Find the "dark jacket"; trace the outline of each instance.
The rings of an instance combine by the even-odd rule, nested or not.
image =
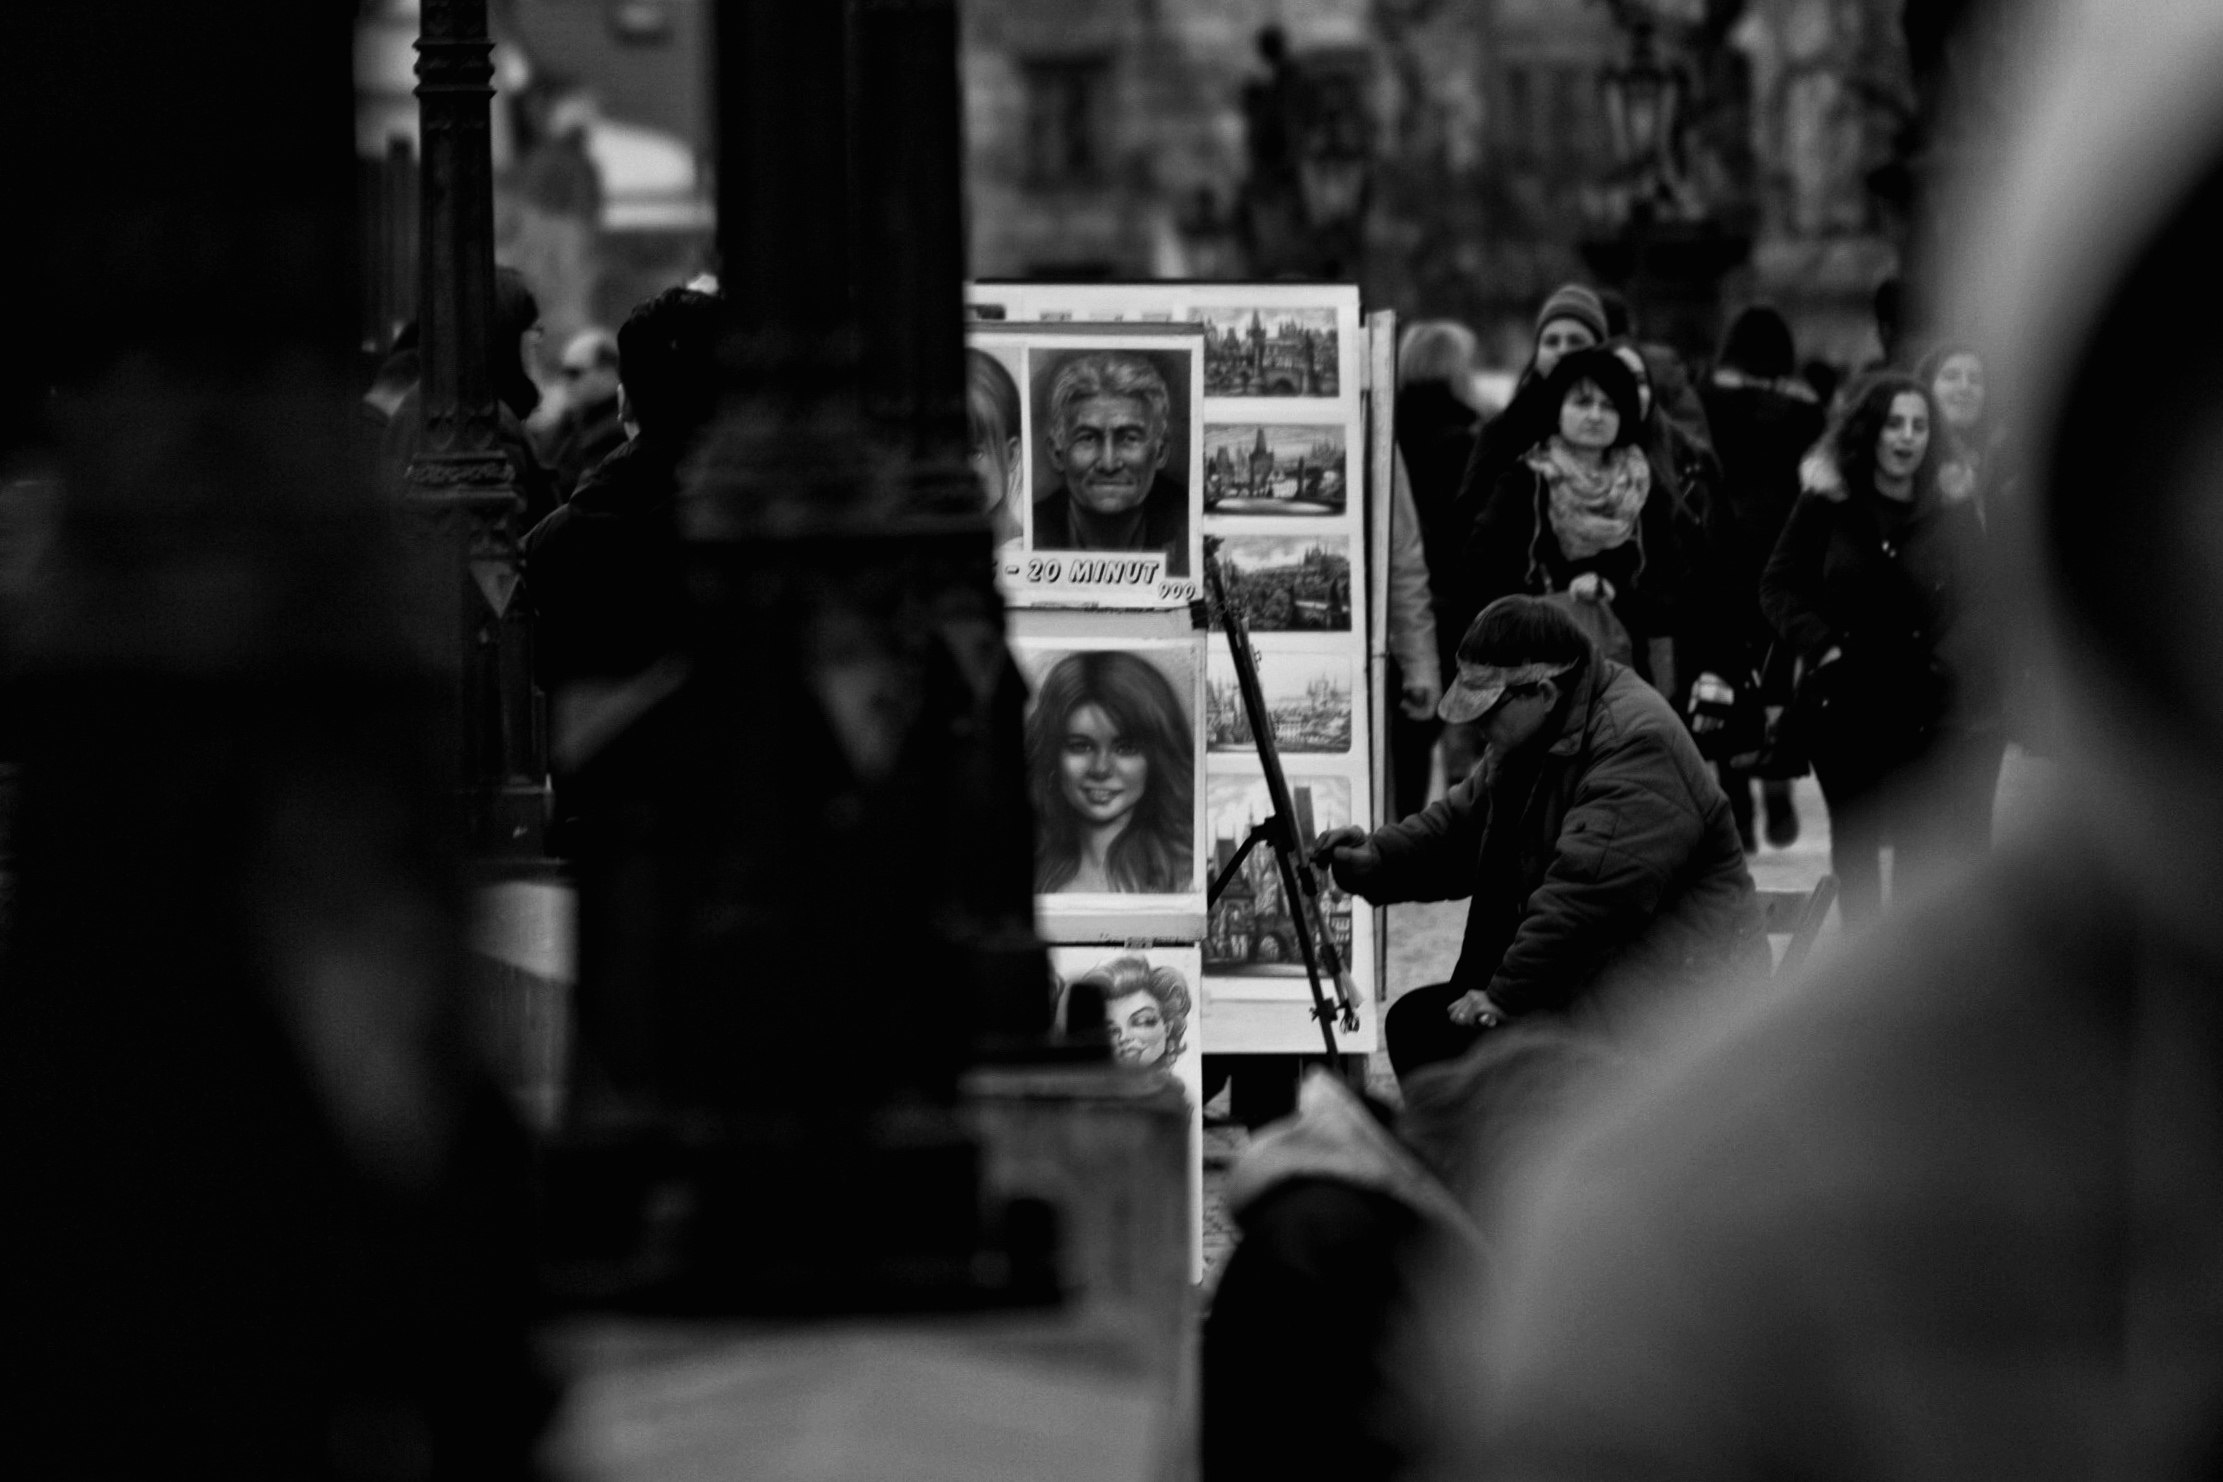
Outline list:
[[[1684,536],[1679,527],[1674,477],[1653,464],[1652,486],[1639,517],[1634,537],[1622,545],[1576,562],[1565,555],[1546,515],[1547,486],[1543,477],[1523,461],[1503,475],[1472,526],[1463,565],[1471,583],[1470,600],[1474,613],[1500,596],[1514,593],[1539,594],[1566,590],[1575,576],[1592,571],[1614,584],[1615,595],[1610,606],[1641,650],[1645,639],[1670,633],[1682,582]]]
[[[1758,665],[1775,634],[1759,604],[1760,580],[1800,491],[1799,463],[1823,432],[1826,416],[1818,400],[1801,383],[1757,380],[1725,366],[1700,387],[1723,476],[1717,490],[1719,510],[1709,529],[1706,588],[1720,609],[1718,621],[1736,635],[1745,648],[1739,668]]]
[[[1879,776],[1922,755],[1940,730],[1996,726],[1999,712],[1999,676],[1991,625],[1974,558],[1982,533],[1972,504],[1944,505],[1929,490],[1910,505],[1850,491],[1835,496],[1812,492],[1799,497],[1763,574],[1759,598],[1764,612],[1807,671],[1806,683],[1827,690],[1826,710],[1801,702],[1817,730],[1804,739],[1818,761],[1874,769]],[[1818,674],[1817,663],[1834,646],[1842,658]]]
[[[1423,812],[1372,834],[1382,864],[1354,885],[1375,903],[1474,897],[1454,984],[1485,991],[1506,1012],[1611,1009],[1608,999],[1652,995],[1727,972],[1766,972],[1767,951],[1757,900],[1727,798],[1667,702],[1625,666],[1601,659],[1584,670],[1568,697],[1559,735],[1527,766],[1489,750],[1475,772]]]
[[[614,680],[634,675],[680,646],[685,622],[681,544],[675,516],[679,458],[684,448],[644,436],[615,450],[583,480],[571,499],[530,531],[523,544],[525,590],[535,613],[535,671],[542,685],[552,691],[576,680]]]
[[[1404,458],[1418,517],[1441,659],[1445,674],[1455,668],[1455,650],[1472,616],[1463,621],[1458,571],[1468,534],[1456,518],[1463,475],[1476,445],[1479,416],[1442,381],[1419,381],[1399,391],[1396,402],[1396,444]]]
[[[1341,1082],[1316,1070],[1301,1088],[1297,1116],[1261,1130],[1230,1175],[1225,1200],[1243,1233],[1220,1278],[1202,1336],[1202,1474],[1206,1482],[1244,1482],[1257,1477],[1330,1477],[1357,1482],[1406,1476],[1418,1455],[1415,1443],[1438,1404],[1429,1390],[1432,1372],[1404,1347],[1422,1277],[1480,1258],[1480,1238],[1470,1218],[1436,1176]],[[1338,1398],[1332,1406],[1306,1406],[1303,1396],[1325,1382]]]
[[[1496,415],[1481,423],[1460,481],[1450,518],[1456,544],[1451,569],[1455,575],[1452,610],[1438,616],[1439,632],[1448,626],[1454,645],[1471,624],[1481,605],[1475,600],[1481,586],[1472,568],[1474,529],[1502,476],[1518,468],[1521,457],[1557,428],[1557,412],[1543,397],[1543,377],[1524,372],[1508,404]]]
[[[1155,475],[1142,507],[1143,518],[1135,539],[1122,549],[1138,551],[1164,550],[1166,556],[1165,573],[1170,576],[1189,576],[1188,554],[1189,536],[1188,496],[1185,487],[1161,472]],[[1033,534],[1031,548],[1038,551],[1092,550],[1101,548],[1080,544],[1074,528],[1071,496],[1062,479],[1046,497],[1037,500],[1033,507]]]
[[[553,491],[558,502],[568,500],[588,473],[595,469],[607,456],[626,443],[627,437],[619,412],[619,401],[614,395],[599,404],[574,408],[566,413],[549,450]]]

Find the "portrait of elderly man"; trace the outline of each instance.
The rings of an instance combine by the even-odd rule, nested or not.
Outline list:
[[[1121,351],[1095,351],[1079,354],[1054,371],[1045,407],[1046,456],[1056,481],[1038,479],[1039,492],[1032,506],[1032,549],[1050,551],[1163,551],[1167,575],[1188,576],[1189,513],[1187,489],[1167,472],[1172,397],[1165,376],[1146,354]]]

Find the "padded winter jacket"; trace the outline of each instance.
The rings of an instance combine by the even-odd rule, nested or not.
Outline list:
[[[1656,692],[1622,664],[1598,659],[1582,672],[1566,705],[1561,731],[1534,761],[1509,761],[1494,750],[1443,801],[1371,835],[1382,863],[1353,883],[1372,902],[1474,898],[1454,983],[1483,989],[1508,1013],[1603,1010],[1623,995],[1653,997],[1727,973],[1765,974],[1767,955],[1762,919],[1728,801],[1679,720]]]

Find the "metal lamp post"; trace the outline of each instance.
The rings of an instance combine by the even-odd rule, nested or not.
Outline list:
[[[540,856],[546,816],[545,744],[530,679],[530,630],[518,595],[522,500],[499,435],[499,412],[491,359],[495,289],[490,112],[493,70],[485,0],[423,0],[417,67],[422,147],[419,316],[423,367],[420,392],[424,436],[407,473],[409,502],[421,519],[421,562],[447,629],[432,640],[450,651],[467,847],[477,858],[523,860]]]
[[[1616,16],[1630,39],[1626,60],[1602,73],[1600,94],[1615,152],[1608,196],[1613,218],[1611,233],[1579,244],[1586,262],[1602,280],[1621,286],[1648,339],[1667,342],[1688,357],[1710,353],[1718,328],[1721,278],[1750,253],[1750,239],[1728,230],[1682,175],[1679,153],[1683,118],[1693,102],[1686,73],[1661,56],[1655,19],[1631,4],[1616,5]]]
[[[1647,221],[1679,215],[1682,204],[1672,152],[1677,109],[1681,99],[1681,77],[1660,64],[1651,24],[1640,21],[1632,24],[1630,56],[1623,65],[1606,70],[1601,80],[1605,109],[1627,195],[1625,208],[1632,220]]]

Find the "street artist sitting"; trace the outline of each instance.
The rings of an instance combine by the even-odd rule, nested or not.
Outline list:
[[[1314,857],[1329,864],[1339,885],[1375,903],[1472,897],[1461,956],[1450,982],[1412,989],[1390,1006],[1383,1032],[1400,1081],[1420,1066],[1461,1056],[1488,1028],[1531,1015],[1562,1015],[1590,1025],[1618,1006],[1651,1009],[1676,989],[1736,972],[1764,976],[1768,962],[1764,926],[1728,801],[1667,701],[1625,666],[1599,656],[1575,622],[1545,599],[1513,594],[1492,602],[1475,619],[1457,650],[1459,677],[1438,708],[1446,722],[1477,721],[1487,748],[1475,771],[1424,811],[1370,833],[1352,826],[1321,835]]]

